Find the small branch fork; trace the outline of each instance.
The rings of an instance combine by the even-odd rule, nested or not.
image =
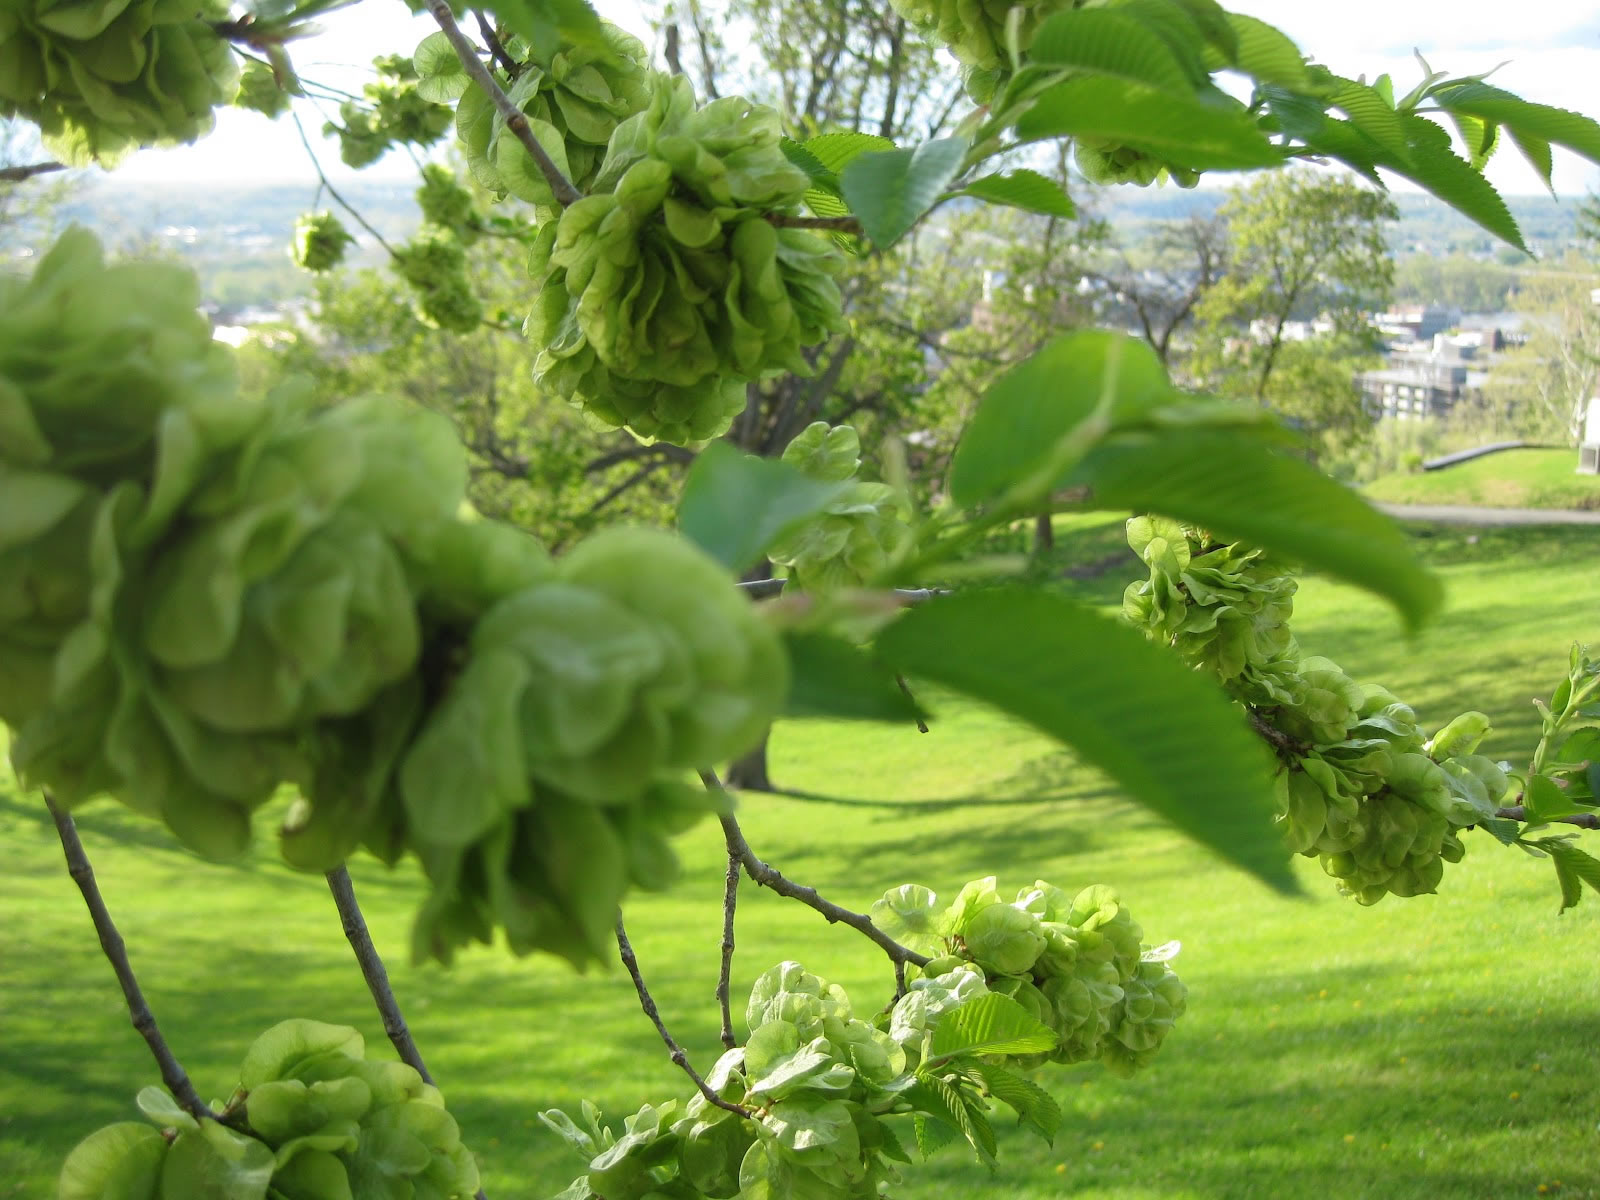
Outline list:
[[[879,946],[897,967],[897,978],[903,974],[904,963],[924,966],[930,959],[896,942],[875,925],[869,916],[846,909],[824,898],[814,888],[793,882],[756,856],[746,840],[736,820],[730,815],[720,819],[730,857],[737,858],[750,878],[759,885],[800,902],[818,912],[831,923],[842,923],[854,929]],[[722,783],[712,771],[702,769],[700,776],[707,789],[722,791]]]
[[[428,0],[427,9],[451,43],[467,74],[490,98],[511,131],[525,147],[547,181],[557,202],[565,209],[583,197],[565,176],[534,135],[526,116],[508,96],[478,56],[478,50],[460,28],[451,12],[448,0]]]
[[[124,943],[105,905],[88,858],[71,817],[46,794],[45,801],[55,825],[64,851],[69,874],[82,894],[106,957],[110,962],[124,994],[132,1025],[147,1044],[159,1067],[163,1083],[182,1109],[198,1120],[217,1120],[221,1119],[201,1099],[189,1078],[166,1042],[136,980]]]
[[[408,1028],[391,987],[385,967],[376,949],[356,898],[347,869],[342,864],[325,877],[340,916],[344,933],[351,946],[364,979],[383,1022],[384,1030],[402,1061],[417,1071],[423,1081],[431,1085],[434,1081],[424,1062]]]
[[[642,977],[635,954],[627,936],[620,911],[616,921],[615,934],[622,962],[632,979],[643,1010],[655,1026],[667,1048],[672,1061],[692,1079],[702,1096],[710,1103],[729,1112],[745,1117],[753,1116],[750,1110],[722,1099],[693,1067],[685,1051],[673,1038],[665,1026],[655,1002]]]
[[[738,856],[729,852],[725,884],[720,969],[716,993],[721,1015],[720,1039],[727,1050],[735,1048],[737,1041],[733,1030],[730,1003],[730,986],[732,962],[735,948],[735,917],[742,863]]]

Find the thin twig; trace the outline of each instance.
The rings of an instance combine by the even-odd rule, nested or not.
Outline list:
[[[1310,747],[1274,726],[1255,707],[1245,706],[1251,723],[1255,731],[1275,749],[1281,757],[1294,761],[1304,758],[1310,751]]]
[[[852,216],[826,217],[811,217],[778,213],[766,213],[764,218],[775,227],[838,232],[856,235],[863,235],[864,231],[858,219]]]
[[[512,80],[517,79],[522,69],[521,65],[511,58],[497,34],[492,23],[481,9],[474,9],[474,17],[492,59],[503,68]]]
[[[397,257],[395,250],[371,224],[363,217],[361,213],[348,203],[332,185],[322,168],[298,114],[290,113],[302,143],[318,176],[321,187],[327,191],[331,198],[353,218],[362,228],[366,230],[391,257]]]
[[[511,131],[528,151],[548,183],[558,204],[566,208],[583,197],[555,163],[534,135],[526,116],[509,97],[479,58],[477,49],[460,29],[451,12],[448,0],[428,0],[427,8],[450,42],[469,77],[489,96]]]
[[[846,909],[824,898],[814,888],[793,882],[755,855],[734,817],[725,816],[720,818],[729,855],[737,857],[752,880],[780,894],[797,900],[823,915],[831,923],[843,923],[861,933],[881,948],[893,963],[910,963],[920,967],[931,960],[896,942],[876,926],[867,915]],[[722,783],[712,771],[702,769],[699,773],[705,786],[712,790],[722,790]]]
[[[906,697],[915,705],[915,698],[904,676],[897,673],[895,677],[899,688]],[[925,734],[929,732],[929,728],[919,715],[915,720],[916,726],[920,733]]]
[[[384,1030],[402,1061],[416,1070],[424,1082],[432,1085],[434,1081],[423,1060],[400,1010],[385,968],[372,940],[357,900],[346,867],[341,865],[326,875],[326,880],[340,916],[344,933],[352,948],[364,979],[383,1022]]]
[[[1591,830],[1600,829],[1600,815],[1592,813],[1577,813],[1564,816],[1550,818],[1540,823],[1564,823]],[[1518,805],[1498,809],[1495,815],[1499,818],[1525,822],[1530,820],[1525,806]]]
[[[62,162],[49,161],[23,165],[0,168],[0,182],[12,183],[25,181],[36,176],[70,169]]]
[[[744,1117],[752,1116],[749,1110],[720,1098],[692,1066],[685,1051],[673,1038],[665,1026],[654,1000],[641,975],[635,954],[627,937],[620,911],[616,919],[615,934],[622,962],[632,978],[644,1012],[651,1020],[669,1051],[670,1059],[691,1078],[702,1095],[715,1106]]]
[[[72,818],[46,794],[45,801],[56,827],[65,855],[69,874],[82,894],[106,957],[112,966],[123,992],[133,1027],[145,1041],[157,1062],[163,1082],[180,1107],[198,1120],[219,1120],[218,1116],[203,1101],[162,1035],[135,977],[124,943],[104,903],[92,869]]]
[[[896,983],[895,1002],[907,995],[908,987],[906,975],[906,965],[904,961],[894,961],[894,971]]]
[[[736,585],[754,599],[765,599],[780,594],[788,581],[783,578],[769,578],[750,581],[740,581]],[[892,593],[902,605],[908,606],[924,603],[949,592],[945,589],[925,589],[894,589]]]
[[[735,917],[742,864],[740,858],[730,852],[726,874],[723,911],[724,915],[719,978],[716,993],[721,1015],[721,1040],[726,1049],[733,1049],[737,1044],[733,1029],[730,1002],[731,967],[735,948]]]

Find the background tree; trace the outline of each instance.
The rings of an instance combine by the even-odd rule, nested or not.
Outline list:
[[[1526,344],[1510,351],[1491,371],[1483,402],[1502,427],[1523,439],[1577,445],[1589,399],[1600,392],[1600,305],[1596,305],[1594,291],[1600,284],[1594,261],[1575,255],[1566,260],[1564,272],[1539,273],[1519,295],[1519,307],[1531,315]]]
[[[1196,381],[1226,396],[1251,400],[1278,413],[1319,439],[1325,450],[1359,435],[1367,423],[1353,374],[1371,361],[1375,347],[1366,314],[1387,306],[1393,283],[1393,263],[1385,240],[1384,223],[1399,218],[1389,197],[1351,177],[1300,169],[1268,175],[1234,191],[1218,215],[1226,222],[1230,247],[1230,268],[1196,301],[1197,349],[1191,370]],[[1289,327],[1295,321],[1317,323],[1318,336],[1308,339],[1290,338]]]

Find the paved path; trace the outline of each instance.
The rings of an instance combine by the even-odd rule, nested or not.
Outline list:
[[[1535,525],[1585,525],[1600,526],[1600,511],[1522,509],[1518,508],[1493,508],[1452,505],[1380,504],[1376,505],[1380,510],[1398,519],[1453,524],[1488,526]]]

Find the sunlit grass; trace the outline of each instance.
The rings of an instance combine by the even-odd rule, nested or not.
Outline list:
[[[786,872],[857,908],[894,883],[920,881],[948,894],[970,877],[996,872],[1012,888],[1041,876],[1066,886],[1108,881],[1121,889],[1152,941],[1180,938],[1191,1006],[1152,1070],[1127,1083],[1090,1066],[1045,1074],[1067,1117],[1054,1148],[1008,1131],[996,1177],[949,1149],[893,1191],[898,1200],[990,1198],[1388,1198],[1600,1196],[1600,902],[1560,916],[1550,867],[1471,834],[1467,860],[1448,870],[1442,895],[1361,908],[1336,896],[1313,862],[1298,860],[1306,896],[1285,901],[1170,832],[1044,740],[993,714],[931,696],[933,732],[806,722],[783,726],[773,741],[773,775],[793,795],[746,798],[741,818],[756,850]],[[592,1097],[618,1116],[647,1099],[685,1093],[621,971],[579,977],[559,964],[479,950],[448,971],[405,962],[409,915],[419,896],[414,874],[358,862],[354,879],[419,1043],[482,1160],[490,1197],[539,1197],[560,1190],[578,1165],[535,1120],[538,1110]],[[161,829],[101,804],[81,812],[80,828],[157,1015],[204,1094],[225,1094],[251,1037],[288,1014],[356,1024],[380,1047],[383,1040],[322,883],[278,865],[266,838],[247,865],[208,866],[175,849]],[[40,805],[6,789],[0,814],[0,1196],[50,1197],[60,1156],[99,1123],[133,1116],[132,1095],[157,1076],[127,1018]],[[1524,530],[1421,538],[1451,589],[1450,615],[1412,644],[1380,603],[1314,579],[1302,588],[1298,629],[1304,645],[1412,700],[1430,725],[1475,706],[1496,718],[1493,754],[1525,753],[1535,732],[1530,698],[1554,684],[1572,639],[1600,642],[1593,538],[1580,530]],[[703,1065],[716,1054],[715,980],[723,857],[713,826],[681,838],[684,878],[672,891],[629,901],[630,932],[668,1024]],[[875,948],[796,904],[746,886],[740,911],[735,996],[769,963],[790,956],[847,986],[864,1009],[889,997],[893,979]],[[1096,600],[1113,598],[1129,575],[1120,569],[1075,585]]]
[[[1577,450],[1567,449],[1522,449],[1499,452],[1437,471],[1395,474],[1375,480],[1364,488],[1365,495],[1383,502],[1561,509],[1600,509],[1600,477],[1576,474]]]

